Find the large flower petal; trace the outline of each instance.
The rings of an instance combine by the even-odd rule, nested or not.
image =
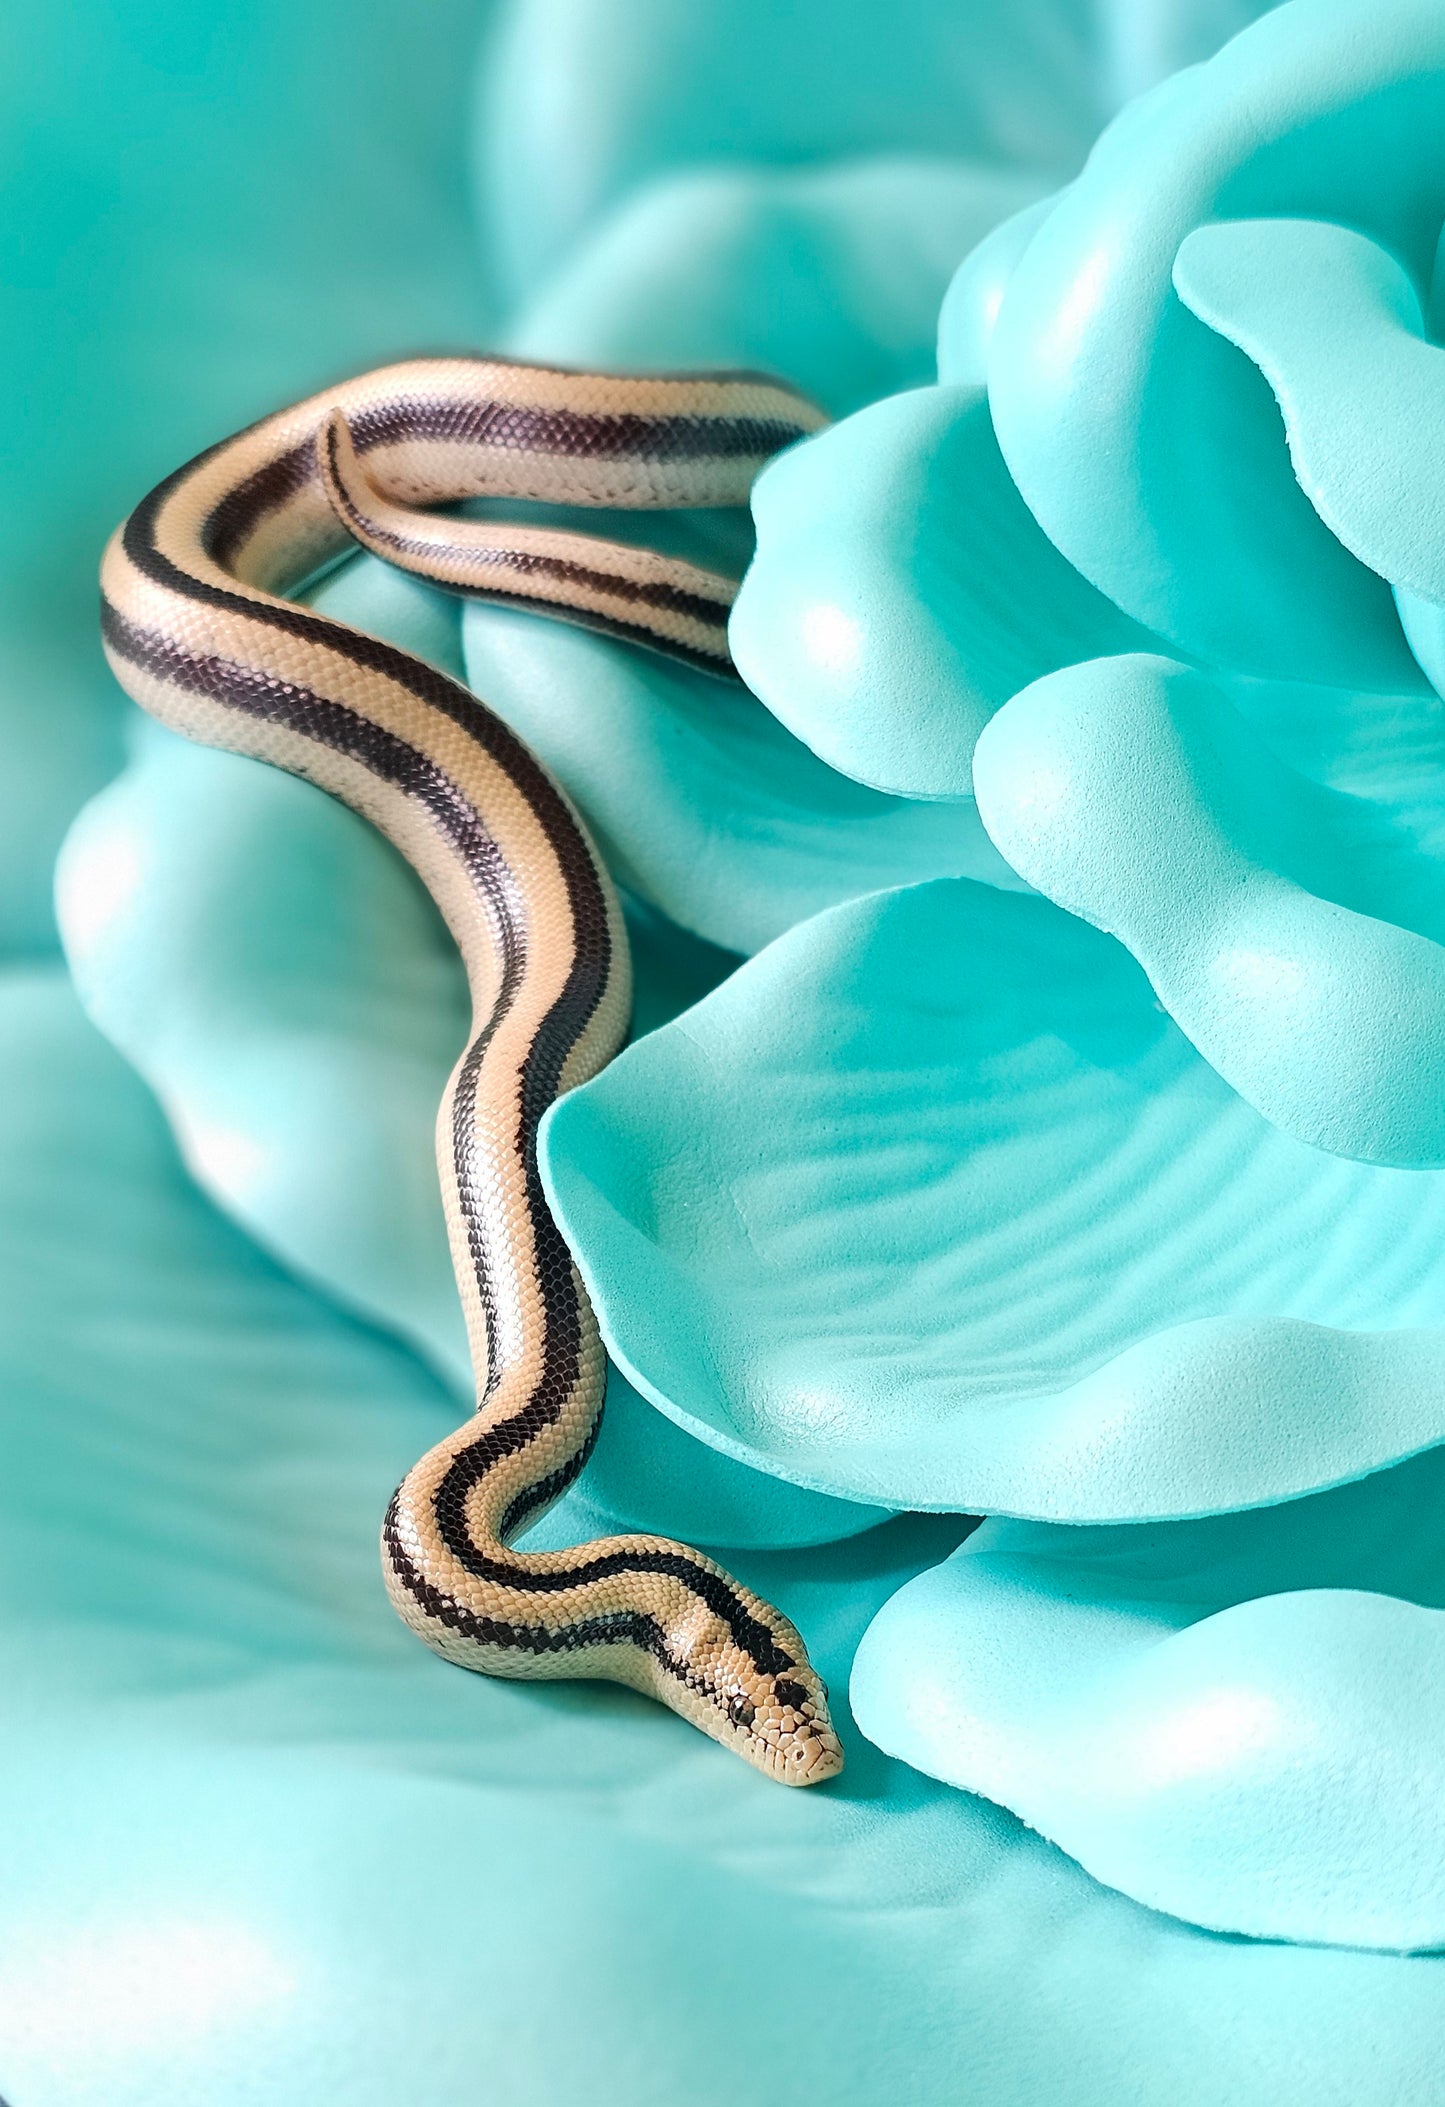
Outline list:
[[[851,1694],[861,1726],[885,1748],[956,1784],[999,1800],[1073,1853],[1100,1878],[1145,1902],[1219,1929],[1404,1949],[1445,1944],[1445,1836],[1437,1815],[1445,1790],[1445,1567],[1437,1516],[1445,1484],[1445,1450],[1357,1484],[1281,1507],[1148,1531],[988,1522],[948,1563],[908,1585],[873,1622],[856,1659]]]
[[[950,281],[938,315],[937,352],[937,380],[945,386],[985,387],[988,375],[989,348],[1009,280],[1039,227],[1051,212],[1060,192],[1041,197],[999,224],[964,257]]]
[[[1068,173],[1082,157],[1119,91],[1098,61],[1104,39],[1059,0],[978,9],[961,25],[955,8],[929,0],[902,11],[881,38],[873,15],[809,0],[782,10],[771,0],[734,0],[723,23],[714,10],[669,0],[525,0],[512,11],[487,77],[480,139],[482,192],[492,240],[520,292],[539,286],[613,205],[666,171],[715,163],[812,165],[865,154],[968,155],[986,163]]]
[[[1045,901],[954,880],[848,904],[790,932],[700,1004],[556,1107],[543,1128],[544,1174],[618,1359],[638,1386],[717,1446],[789,1477],[852,1498],[1081,1520],[1188,1515],[1279,1499],[1368,1471],[1445,1437],[1445,1176],[1347,1164],[1271,1128],[1188,1046],[1126,951]]]
[[[1441,417],[1443,352],[1428,340],[1419,293],[1396,257],[1352,229],[1312,220],[1228,221],[1196,230],[1182,245],[1174,267],[1175,286],[1194,312],[1256,360],[1270,381],[1284,417],[1296,476],[1323,518],[1344,544],[1391,583],[1407,640],[1435,689],[1445,691],[1445,540],[1438,503],[1445,432]]]

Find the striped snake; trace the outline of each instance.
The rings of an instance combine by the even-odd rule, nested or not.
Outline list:
[[[572,532],[429,515],[415,508],[483,495],[581,505],[654,508],[741,505],[766,458],[824,420],[789,388],[755,375],[608,378],[479,359],[427,359],[388,367],[325,391],[226,440],[161,482],[112,537],[102,567],[104,644],[117,677],[144,709],[191,739],[270,762],[322,786],[378,826],[417,871],[457,939],[472,990],[473,1030],[438,1111],[438,1160],[449,1234],[478,1383],[476,1414],[415,1464],[393,1498],[381,1532],[386,1585],[402,1618],[447,1660],[505,1678],[610,1678],[653,1696],[775,1779],[803,1786],[834,1776],[843,1763],[823,1687],[792,1624],[696,1550],[654,1535],[612,1536],[564,1551],[519,1552],[511,1542],[575,1480],[597,1439],[607,1367],[592,1308],[540,1187],[535,1138],[546,1107],[610,1060],[626,1032],[631,982],[625,932],[613,886],[568,799],[514,733],[466,688],[410,653],[296,603],[295,590],[356,543],[447,588],[581,622],[727,674],[726,620],[736,581],[647,550]]]

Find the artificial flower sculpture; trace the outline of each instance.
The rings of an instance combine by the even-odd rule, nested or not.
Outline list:
[[[1442,1432],[1439,1187],[1415,1037],[1380,1031],[1381,1001],[1420,984],[1390,930],[1425,944],[1440,765],[1428,574],[1401,571],[1413,656],[1374,571],[1403,515],[1348,468],[1381,442],[1289,317],[1330,272],[1372,370],[1396,372],[1411,314],[1389,260],[1237,223],[1330,220],[1422,271],[1433,44],[1424,11],[1298,1],[1128,113],[1055,203],[1116,101],[1239,25],[1219,9],[1183,43],[1085,32],[1066,8],[958,32],[954,10],[916,10],[882,57],[865,22],[630,10],[579,5],[513,11],[492,59],[486,212],[515,295],[511,349],[585,364],[771,363],[850,416],[766,476],[734,648],[762,702],[523,616],[454,607],[360,560],[317,598],[465,673],[555,767],[630,893],[641,972],[636,1045],[550,1122],[548,1180],[617,1363],[603,1445],[551,1537],[636,1521],[717,1543],[796,1618],[866,1733],[916,1771],[851,1742],[848,1782],[798,1817],[620,1698],[505,1690],[449,1676],[390,1629],[371,1561],[378,1497],[460,1408],[462,1344],[429,1164],[435,1098],[464,1026],[460,973],[410,878],[364,828],[303,787],[149,734],[67,843],[59,892],[72,969],[90,1012],[156,1089],[195,1178],[287,1271],[216,1216],[178,1171],[152,1104],[42,975],[8,990],[11,1190],[65,1262],[16,1312],[15,1351],[41,1369],[71,1272],[126,1309],[127,1377],[113,1318],[74,1345],[78,1388],[18,1476],[17,1530],[65,1683],[19,1771],[44,1848],[12,1867],[12,1909],[43,1877],[52,1919],[24,1932],[15,2093],[99,2071],[108,2099],[240,2098],[232,2065],[322,2097],[343,2064],[356,2097],[728,2099],[707,1985],[745,1982],[758,2067],[797,2067],[848,2107],[978,2089],[1008,2103],[1279,2098],[1426,2102],[1445,2035],[1437,1962],[1214,1941],[1122,1898],[1224,1929],[1397,1949],[1440,1941],[1435,1486]],[[1275,953],[1329,901],[1358,945],[1320,1019],[1379,1087],[1334,1072],[1266,972],[1219,989],[1203,968],[1243,859]],[[61,2069],[44,2033],[97,1862],[108,1870],[82,1946],[101,2004]],[[1414,246],[1349,188],[1394,143]],[[100,1730],[111,1797],[56,1848],[59,1815]],[[1210,474],[1178,476],[1169,421],[1183,388]],[[944,303],[938,388],[919,388],[949,270],[991,225]],[[566,1924],[566,2026],[535,1988]],[[569,153],[546,128],[584,92],[594,120]],[[981,1792],[1075,1854],[1102,1887],[975,1794]],[[745,522],[691,545],[746,561]],[[1250,594],[1222,566],[1243,513]],[[1304,492],[1290,476],[1269,385],[1283,400]],[[136,1608],[124,1632],[94,1628],[95,1602]],[[151,1948],[116,1934],[143,1895]],[[317,1155],[318,1102],[349,1151]],[[157,2020],[136,1982],[180,1983]]]
[[[919,1503],[956,1471],[985,1509],[1067,1522],[1140,1522],[1245,1509],[1373,1473],[1445,1436],[1445,1270],[1438,1256],[1445,1140],[1445,722],[1438,693],[1445,531],[1435,471],[1445,439],[1445,360],[1426,329],[1445,201],[1445,44],[1434,8],[1298,3],[1125,111],[1067,192],[1000,229],[959,270],[942,317],[939,388],[871,410],[777,465],[756,498],[763,544],[734,618],[735,649],[756,690],[841,767],[909,795],[974,796],[991,841],[1044,899],[1025,903],[956,884],[855,909],[847,976],[777,948],[767,1014],[798,1017],[792,982],[828,989],[791,1057],[809,1080],[789,1195],[774,1160],[755,1198],[738,1161],[721,1166],[770,1304],[797,1312],[777,1243],[830,1122],[851,1122],[855,1167],[809,1220],[850,1272],[846,1325],[829,1327],[821,1442],[849,1452],[808,1482]],[[991,1527],[879,1616],[860,1656],[854,1702],[883,1745],[1013,1805],[1129,1892],[1221,1928],[1411,1947],[1445,1938],[1445,1859],[1420,1804],[1438,1795],[1441,1574],[1424,1539],[1407,1575],[1395,1563],[1432,1458],[1332,1497],[1157,1534]],[[741,982],[672,1041],[699,1082],[668,1100],[704,1128],[759,1082],[718,1046],[755,1043]],[[796,1314],[779,1371],[745,1393],[762,1441],[790,1450],[798,1437]],[[556,1177],[581,1186],[590,1160],[582,1101],[559,1114]],[[884,1224],[897,1212],[918,1303],[905,1320]],[[881,1441],[879,1334],[906,1399]],[[687,1266],[687,1244],[663,1230],[652,1275]],[[865,1020],[847,1056],[838,1047],[837,1007]]]

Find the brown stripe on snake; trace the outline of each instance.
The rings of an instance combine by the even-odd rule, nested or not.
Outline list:
[[[721,650],[726,651],[726,630],[733,594],[719,601],[662,581],[642,582],[590,568],[574,561],[521,548],[499,546],[488,552],[484,560],[525,575],[539,575],[574,592],[598,591],[659,611],[687,615],[717,628],[722,636]],[[376,541],[383,544],[398,558],[424,556],[432,545],[420,539],[377,533]],[[573,604],[559,593],[555,603],[555,612],[564,613]],[[490,588],[470,586],[459,589],[490,598]]]
[[[470,1444],[455,1456],[435,1496],[439,1527],[454,1555],[474,1573],[504,1578],[501,1567],[482,1562],[461,1521],[467,1492],[500,1461],[514,1455],[559,1418],[577,1377],[580,1345],[573,1272],[564,1245],[544,1205],[535,1158],[535,1136],[540,1117],[555,1095],[561,1066],[597,1002],[605,975],[608,935],[600,902],[585,901],[589,870],[579,867],[582,941],[566,989],[533,1038],[522,1076],[522,1114],[528,1202],[533,1211],[538,1266],[554,1275],[558,1286],[550,1299],[542,1371],[526,1404],[511,1418],[490,1421]],[[262,718],[287,721],[334,748],[363,755],[369,768],[424,799],[484,888],[505,906],[508,876],[457,790],[424,758],[353,712],[293,686],[257,679],[242,669],[178,652],[165,638],[144,636],[108,605],[103,611],[103,631],[112,654],[138,667],[158,672],[194,693],[220,696]],[[492,1034],[521,981],[521,929],[510,914],[503,922],[504,970],[494,1009],[463,1058],[454,1093],[453,1150],[465,1156],[471,1137],[476,1085]],[[457,1163],[457,1194],[491,1330],[495,1307],[486,1249],[463,1162]],[[581,1467],[582,1455],[553,1475],[560,1492]],[[552,1576],[537,1585],[555,1586]]]
[[[354,713],[306,691],[250,676],[245,668],[180,652],[166,638],[142,634],[108,603],[103,608],[103,634],[114,657],[163,676],[194,693],[220,696],[260,717],[304,726],[307,736],[339,749],[364,753],[368,767],[423,796],[473,866],[494,885],[495,863],[458,794],[425,760]],[[554,1422],[573,1375],[577,1344],[574,1301],[570,1325],[565,1303],[550,1310],[544,1375],[521,1412],[510,1419],[491,1422],[452,1462],[436,1498],[444,1533],[461,1562],[483,1578],[510,1579],[514,1565],[488,1557],[465,1533],[452,1542],[455,1518],[464,1503],[455,1496]],[[533,1576],[530,1586],[545,1593],[615,1575],[632,1557],[642,1570],[677,1572],[739,1630],[754,1628],[735,1596],[709,1572],[678,1569],[671,1558],[649,1548],[636,1554],[611,1554]],[[522,1084],[526,1133],[534,1137],[540,1113],[528,1117],[529,1098],[546,1108],[555,1094],[555,1075],[577,1035],[574,1021],[554,1011],[532,1044]],[[478,1074],[492,1029],[520,975],[505,975],[498,1005],[464,1057],[463,1073]],[[584,973],[581,987],[569,983],[562,1005],[590,1010],[596,999]],[[463,1137],[469,1130],[470,1100],[458,1091],[456,1130]],[[564,1248],[549,1216],[537,1225],[559,1256]]]
[[[202,527],[202,541],[208,555],[223,569],[228,569],[260,519],[305,487],[313,474],[313,448],[304,442],[267,463],[217,504]]]
[[[646,1547],[635,1551],[627,1548],[531,1577],[532,1590],[553,1592],[636,1571],[671,1574],[701,1595],[770,1674],[794,1666],[794,1661],[746,1609],[736,1590],[695,1556]],[[261,682],[246,705],[262,715],[306,722],[310,736],[326,736],[331,743],[362,746],[373,769],[401,773],[422,757],[390,752],[367,721],[303,691],[278,692],[275,682]],[[225,692],[236,703],[248,686],[239,667],[185,656],[162,638],[142,636],[113,609],[106,608],[107,642],[117,657],[156,670],[195,692]],[[510,1453],[556,1415],[537,1395],[519,1420],[495,1424],[452,1460],[447,1483],[487,1469],[500,1453]],[[492,1645],[518,1646],[531,1653],[575,1650],[578,1636],[567,1628],[506,1625],[469,1616],[446,1618],[450,1628],[475,1633],[485,1627]],[[470,1571],[507,1583],[515,1577],[514,1565],[485,1557],[469,1539],[457,1547]],[[466,823],[456,812],[454,797],[441,794],[436,807],[455,826]],[[416,1577],[408,1559],[394,1556],[394,1562],[410,1584]],[[667,1672],[680,1675],[684,1669],[673,1662]],[[666,1653],[648,1649],[660,1662]],[[564,1357],[572,1341],[561,1342]],[[423,1599],[433,1592],[423,1585]]]
[[[697,419],[603,419],[519,411],[490,405],[484,413],[464,404],[420,404],[359,415],[350,426],[352,442],[359,453],[419,438],[494,446],[524,454],[551,453],[574,459],[687,461],[704,451],[708,457],[763,461],[799,434],[778,420],[733,420],[729,426],[709,425],[705,437]],[[207,551],[226,565],[259,517],[308,482],[313,472],[312,447],[308,441],[275,460],[224,500],[206,525]]]
[[[592,460],[634,460],[647,465],[703,459],[766,459],[799,435],[797,424],[760,417],[645,416],[625,411],[586,414],[507,403],[460,400],[413,404],[404,401],[360,413],[351,426],[358,452],[425,437],[478,447],[489,446],[532,456],[553,455]]]
[[[644,621],[632,621],[574,606],[561,598],[488,588],[467,588],[467,594],[500,609],[551,617],[568,625],[653,651],[702,673],[736,682],[740,679],[731,659],[725,622],[718,627],[715,649],[661,638],[656,628]]]
[[[460,791],[422,757],[362,717],[292,684],[283,684],[234,662],[185,653],[167,636],[140,631],[106,599],[102,606],[102,634],[109,656],[197,694],[213,697],[265,720],[285,720],[337,750],[358,754],[374,774],[383,774],[429,804],[437,823],[447,830],[480,891],[487,894],[495,908],[502,969],[492,1012],[467,1049],[460,1074],[464,1118],[474,1091],[473,1079],[491,1036],[510,1003],[521,977],[523,933],[521,918],[508,900],[509,872]],[[458,1178],[458,1196],[467,1227],[469,1250],[490,1334],[496,1319],[485,1241],[464,1178]]]
[[[463,595],[540,612],[656,649],[712,672],[736,676],[727,641],[727,622],[738,581],[683,560],[565,530],[492,520],[446,520],[399,505],[376,487],[364,469],[343,416],[336,412],[320,435],[319,456],[328,499],[357,541],[377,556]]]
[[[501,537],[476,547],[477,561],[545,576],[576,591],[599,590],[639,605],[692,616],[725,629],[738,581],[718,577],[716,591],[689,590],[664,578],[636,579],[530,548],[513,546]],[[352,495],[339,470],[336,454],[337,425],[326,432],[328,490],[336,509],[362,544],[397,560],[428,556],[441,538],[399,533],[381,524]],[[514,523],[501,522],[487,528],[489,536],[504,537],[515,530]],[[451,586],[451,590],[488,592],[488,587]],[[568,540],[597,544],[597,537],[567,536]],[[557,609],[566,610],[571,603],[559,595]]]
[[[598,505],[737,504],[763,452],[820,424],[817,412],[774,382],[597,377],[483,361],[415,361],[343,384],[238,434],[162,483],[111,543],[104,565],[106,646],[120,679],[143,706],[190,736],[283,766],[348,801],[390,837],[429,888],[457,937],[473,988],[476,1022],[439,1116],[439,1173],[477,1373],[477,1413],[417,1463],[394,1497],[383,1530],[386,1581],[401,1615],[443,1656],[499,1676],[606,1676],[650,1693],[770,1775],[800,1785],[830,1776],[842,1765],[822,1686],[792,1625],[699,1552],[659,1537],[633,1534],[547,1554],[511,1549],[510,1536],[571,1483],[595,1440],[607,1365],[584,1288],[544,1200],[536,1160],[536,1129],[549,1103],[610,1059],[625,1024],[627,957],[617,900],[584,830],[553,781],[503,723],[435,666],[294,603],[289,590],[348,546],[317,445],[329,428],[362,441],[383,504],[426,506],[489,493]],[[587,558],[565,558],[507,529],[547,565],[545,611],[584,620],[626,609],[659,649],[695,648],[688,624],[721,617],[732,583],[704,573],[706,614],[685,605],[675,559],[586,537]],[[444,548],[464,521],[435,523]]]

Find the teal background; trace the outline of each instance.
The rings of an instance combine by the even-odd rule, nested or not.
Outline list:
[[[395,352],[477,342],[502,324],[487,258],[513,283],[556,259],[594,204],[693,148],[688,121],[723,10],[610,9],[558,3],[515,11],[505,42],[531,69],[487,143],[498,154],[536,106],[596,117],[566,169],[513,157],[504,172],[538,217],[511,216],[511,245],[477,242],[467,144],[487,11],[455,4],[121,5],[12,14],[0,65],[4,313],[0,893],[0,2085],[11,2107],[248,2107],[255,2102],[450,2107],[713,2103],[805,2089],[838,2103],[1219,2107],[1258,2097],[1316,2107],[1427,2107],[1445,2054],[1445,1978],[1437,1961],[1215,1939],[1115,1896],[1003,1812],[886,1759],[851,1730],[845,1779],[818,1795],[778,1794],[662,1713],[615,1691],[494,1685],[444,1671],[387,1616],[374,1555],[375,1521],[398,1474],[452,1419],[456,1401],[417,1356],[283,1271],[197,1191],[152,1097],[81,1015],[54,948],[49,871],[68,819],[122,761],[123,712],[96,645],[94,568],[105,532],[177,460],[281,400]],[[1159,9],[1127,12],[1136,43],[1043,6],[977,16],[979,94],[957,146],[1065,175],[1118,95],[1220,35],[1248,10],[1202,9],[1176,37]],[[765,50],[767,10],[751,9],[716,116],[769,104],[742,149],[796,160],[863,143],[808,74],[820,52],[869,79],[869,108],[904,112],[959,10],[916,8],[909,35],[857,8],[830,42],[834,8],[795,8],[786,66]],[[904,1580],[949,1552],[962,1523],[905,1518],[825,1550],[744,1554],[736,1563],[805,1626],[836,1692],[869,1617]],[[911,147],[952,144],[946,75]],[[785,121],[806,102],[814,132],[789,150]]]

